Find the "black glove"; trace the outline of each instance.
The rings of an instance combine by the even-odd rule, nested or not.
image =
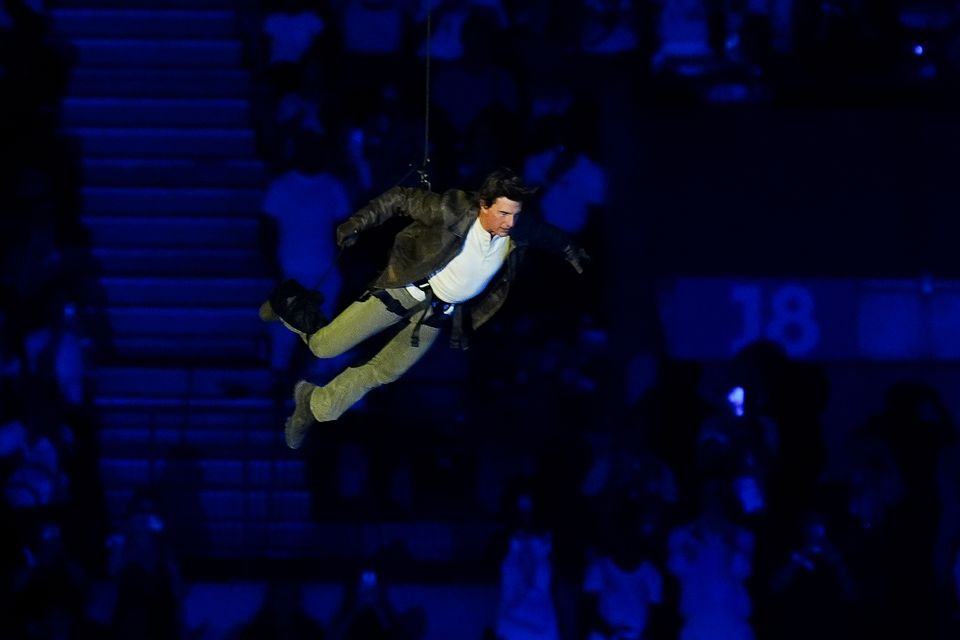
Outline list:
[[[348,219],[339,225],[336,230],[336,242],[338,247],[342,249],[348,248],[354,245],[358,239],[359,231],[357,223],[351,219]]]
[[[564,251],[565,258],[577,272],[578,274],[582,274],[584,272],[584,268],[590,264],[591,260],[590,256],[584,249],[569,244]]]

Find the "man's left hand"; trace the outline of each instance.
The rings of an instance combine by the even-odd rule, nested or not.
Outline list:
[[[565,250],[565,258],[571,265],[579,275],[584,272],[584,268],[590,264],[591,260],[590,255],[582,248],[570,245]]]

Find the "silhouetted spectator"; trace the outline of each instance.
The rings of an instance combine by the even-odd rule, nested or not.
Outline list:
[[[412,185],[417,177],[412,171],[421,167],[424,149],[424,118],[422,98],[403,78],[393,78],[389,81],[355,94],[356,98],[341,112],[338,120],[340,129],[334,132],[334,143],[346,159],[346,180],[352,201],[364,201],[383,188],[399,184]],[[438,113],[435,109],[431,115],[431,143],[429,154],[435,154],[437,146],[452,146],[453,142],[445,133]],[[436,185],[438,171],[444,171],[441,167],[428,165],[427,169]]]
[[[940,619],[939,605],[944,601],[944,592],[948,586],[948,568],[934,559],[942,556],[938,552],[938,533],[943,511],[940,480],[946,460],[942,457],[943,450],[955,439],[953,421],[937,391],[931,386],[920,383],[897,383],[887,391],[885,412],[872,420],[867,429],[887,443],[894,457],[904,490],[903,496],[890,511],[887,525],[890,535],[889,544],[884,557],[872,560],[882,563],[891,586],[911,585],[910,589],[891,589],[888,593],[892,599],[884,608],[885,613],[895,614],[888,622],[889,627],[905,634],[909,628],[917,631],[919,635],[931,634]]]
[[[414,38],[412,23],[417,7],[417,0],[338,0],[331,4],[340,28],[341,46],[344,65],[350,72],[341,74],[341,81],[347,95],[359,96],[380,91],[390,82],[415,83],[419,89],[421,69],[413,54]]]
[[[40,431],[31,429],[23,432],[19,454],[19,463],[8,479],[4,488],[5,501],[12,506],[19,508],[33,508],[51,505],[64,499],[69,481],[60,468],[60,456],[52,439]],[[10,426],[15,429],[15,425]]]
[[[23,563],[14,579],[12,628],[2,630],[11,633],[11,637],[30,639],[62,639],[92,637],[98,636],[86,616],[87,593],[90,586],[88,578],[77,562],[69,555],[61,537],[60,528],[55,519],[45,517],[38,519],[32,540],[22,549]]]
[[[669,466],[675,477],[678,495],[687,497],[696,495],[699,488],[699,473],[696,466],[696,455],[701,426],[706,418],[714,413],[713,408],[699,394],[701,366],[695,363],[665,360],[661,362],[656,385],[642,395],[635,406],[630,408],[631,420],[649,426],[642,431],[647,445],[656,456]]]
[[[623,500],[602,516],[604,523],[600,545],[588,560],[583,585],[585,604],[584,621],[588,640],[640,640],[646,636],[653,608],[663,603],[663,577],[657,565],[658,555],[656,547],[662,544],[663,536],[654,515],[645,508],[646,499]]]
[[[529,491],[519,491],[512,499],[511,512],[514,528],[509,537],[507,550],[500,567],[500,590],[496,629],[498,640],[559,640],[560,636],[553,594],[554,576],[552,553],[552,534],[543,526],[534,503],[534,494]]]
[[[762,472],[765,483],[766,522],[767,530],[761,540],[763,547],[758,549],[758,570],[765,572],[774,558],[783,556],[786,550],[779,547],[798,524],[800,515],[812,508],[827,456],[820,420],[829,398],[828,386],[822,370],[813,365],[792,360],[781,345],[773,341],[761,340],[747,345],[736,354],[732,366],[730,386],[743,388],[743,413],[745,423],[754,425],[766,446],[761,449],[754,449],[754,468]]]
[[[55,392],[51,395],[48,385],[49,374],[34,373],[20,392],[24,394],[21,419],[8,424],[6,431],[8,437],[6,449],[14,456],[13,469],[7,479],[3,489],[5,502],[15,508],[30,510],[64,504],[70,497],[70,480],[63,468],[64,457],[69,454],[73,439],[73,432],[64,420],[62,400]]]
[[[276,257],[280,280],[293,278],[310,286],[318,286],[323,298],[321,309],[327,317],[331,317],[337,304],[341,283],[341,276],[335,264],[337,250],[334,241],[334,228],[351,213],[351,204],[343,180],[333,169],[331,161],[335,153],[328,141],[316,136],[302,135],[296,142],[296,154],[293,168],[272,180],[265,194],[262,208],[275,228],[276,245],[269,250]],[[299,338],[280,326],[271,326],[271,367],[277,372],[289,371],[294,350]]]
[[[426,20],[428,10],[432,15],[432,31],[429,50],[432,58],[442,61],[450,61],[459,60],[464,54],[463,30],[466,23],[474,10],[489,11],[495,16],[500,29],[507,28],[507,16],[500,0],[432,0],[421,2],[416,21],[420,23]],[[422,42],[418,49],[418,55],[422,57],[426,55],[427,49],[426,42]]]
[[[321,10],[324,6],[304,0],[279,0],[269,4],[263,17],[260,37],[252,38],[251,47],[254,51],[256,76],[260,82],[253,96],[254,118],[258,128],[260,150],[271,169],[285,169],[292,153],[290,149],[299,131],[323,132],[328,125],[324,117],[325,96],[336,93],[338,69],[335,59],[337,54],[327,15]]]
[[[330,78],[326,77],[319,61],[304,66],[299,86],[285,91],[268,100],[269,113],[258,118],[264,150],[271,170],[276,173],[290,170],[303,162],[300,146],[302,137],[312,141],[321,138],[332,138],[336,124],[331,115],[331,94],[335,94]],[[329,160],[323,153],[324,160],[314,160],[322,163]]]
[[[15,120],[2,126],[11,126],[11,132],[31,136],[42,130],[55,128],[72,61],[72,54],[69,48],[51,28],[51,20],[43,0],[6,0],[3,6],[4,16],[0,23],[0,64],[3,68],[3,82],[8,90],[4,107],[11,110]]]
[[[897,563],[900,554],[904,552],[896,523],[898,507],[904,499],[904,486],[892,449],[882,438],[866,430],[858,429],[849,434],[840,455],[845,464],[845,475],[840,479],[845,485],[842,495],[846,501],[847,521],[834,528],[841,534],[836,539],[847,559],[850,570],[858,586],[860,604],[855,613],[858,628],[872,635],[880,634],[891,628],[890,620],[897,617],[903,585],[891,570],[891,565]]]
[[[108,539],[110,555],[108,562],[109,575],[116,581],[117,597],[110,624],[110,637],[119,640],[147,639],[172,640],[183,636],[183,623],[181,611],[182,588],[180,565],[166,539],[166,522],[160,511],[158,502],[149,490],[140,490],[132,497],[128,515],[122,530]]]
[[[360,572],[344,586],[342,601],[329,624],[329,640],[417,640],[423,637],[426,629],[426,621],[424,612],[420,607],[398,612],[388,598],[388,589],[380,573],[372,568],[366,568]]]
[[[769,608],[765,613],[767,621],[762,637],[789,639],[834,639],[849,638],[855,631],[851,624],[853,618],[851,614],[857,594],[857,588],[842,550],[835,542],[830,518],[824,513],[813,512],[806,515],[791,551],[775,570],[769,588],[772,593],[769,599]]]
[[[484,109],[498,103],[512,113],[516,113],[519,107],[518,89],[515,78],[510,69],[503,66],[498,48],[490,46],[490,38],[502,33],[503,27],[494,11],[488,8],[471,8],[463,24],[463,57],[454,65],[441,65],[436,72],[432,94],[438,108],[444,111],[458,132],[464,133]],[[485,87],[484,91],[477,93],[470,90],[479,86]]]
[[[638,47],[639,39],[635,25],[634,5],[641,4],[644,0],[582,0],[582,10],[579,47],[582,53],[589,55],[613,55],[634,52]]]
[[[737,509],[732,495],[724,482],[714,478],[705,482],[701,498],[701,513],[694,521],[676,528],[669,535],[669,570],[679,580],[680,594],[680,612],[683,619],[680,640],[751,640],[754,636],[750,621],[752,605],[746,585],[747,578],[751,575],[754,537],[751,532],[736,523]]]
[[[607,178],[604,170],[585,149],[578,132],[584,130],[595,131],[595,115],[580,109],[574,109],[566,118],[555,118],[553,123],[541,122],[540,126],[552,130],[545,137],[542,145],[526,158],[523,171],[524,179],[541,186],[540,207],[546,220],[573,235],[582,234],[590,223],[597,223],[591,219],[599,206],[607,202]]]
[[[310,2],[303,0],[285,0],[273,4],[277,10],[268,13],[264,20],[263,29],[269,39],[270,45],[268,64],[268,72],[273,76],[278,87],[290,89],[299,86],[299,67],[305,60],[315,43],[316,38],[326,30],[327,25],[320,15],[315,11]]]
[[[776,424],[767,417],[740,416],[728,413],[710,418],[702,425],[697,447],[698,465],[703,473],[724,478],[738,499],[743,513],[755,513],[765,510],[769,499],[767,481],[770,470],[776,463],[780,445],[779,434]]]
[[[713,56],[714,52],[711,48],[707,6],[711,0],[666,0],[660,16],[659,29],[660,48],[655,54],[652,62],[655,69],[683,64],[698,65],[702,68]]]
[[[321,625],[308,615],[304,609],[302,588],[300,584],[289,581],[271,581],[267,586],[263,602],[260,608],[252,620],[236,633],[236,640],[272,640],[278,638],[293,640],[320,640],[324,637]]]

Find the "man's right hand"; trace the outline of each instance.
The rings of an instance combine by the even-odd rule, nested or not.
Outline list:
[[[353,220],[349,219],[337,226],[336,233],[336,242],[339,248],[344,249],[348,248],[354,245],[358,239],[359,231],[356,224]]]

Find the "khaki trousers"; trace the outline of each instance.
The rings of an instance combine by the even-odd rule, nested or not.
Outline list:
[[[408,320],[388,309],[386,303],[372,295],[351,304],[328,324],[310,336],[300,335],[317,358],[330,358],[342,354],[366,339],[400,322],[406,325],[376,354],[366,362],[345,369],[326,385],[315,388],[311,395],[310,406],[315,419],[322,422],[335,420],[372,389],[396,380],[415,364],[432,346],[440,332],[439,328],[424,324],[420,326],[418,347],[411,346],[411,336],[422,311],[418,311]],[[405,310],[411,309],[420,302],[403,288],[384,290]],[[433,309],[427,309],[427,319],[433,314]]]

